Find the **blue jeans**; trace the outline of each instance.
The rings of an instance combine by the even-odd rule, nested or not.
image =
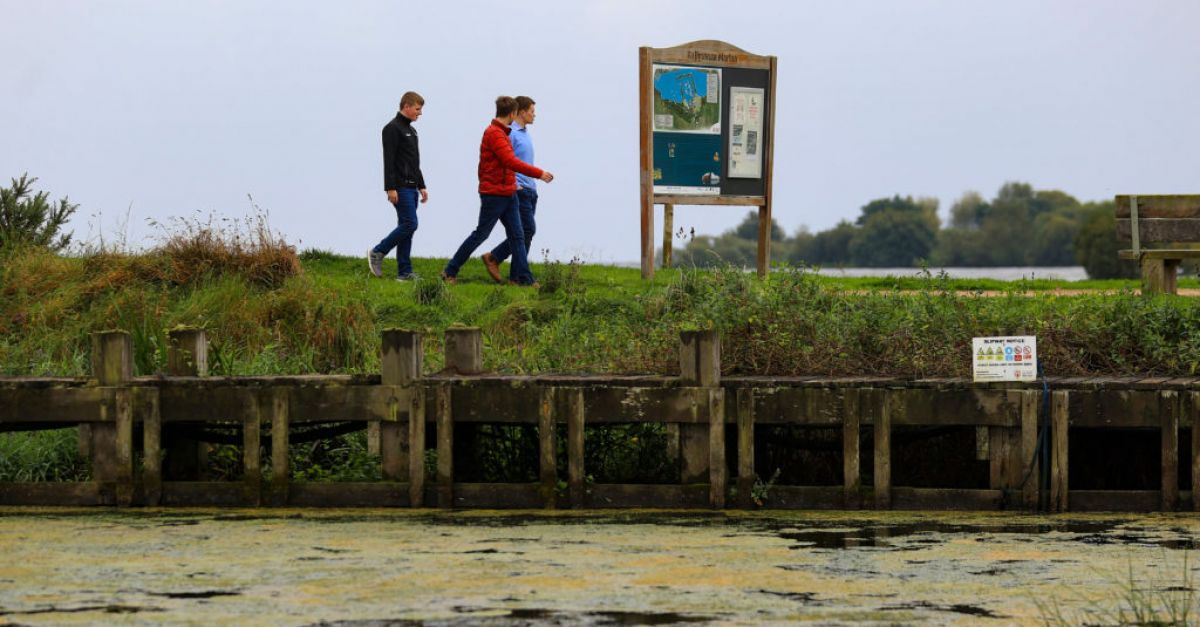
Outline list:
[[[477,248],[488,238],[498,220],[503,224],[512,253],[512,260],[509,279],[521,284],[531,284],[534,280],[528,265],[516,195],[503,196],[480,194],[481,202],[478,225],[458,249],[447,265],[444,271],[447,276],[453,277],[457,276],[459,269],[466,263]]]
[[[398,225],[382,240],[372,250],[385,256],[395,247],[397,255],[398,276],[402,277],[412,274],[412,268],[410,256],[413,235],[418,228],[417,209],[419,194],[417,188],[402,188],[397,190],[398,202],[394,204],[397,214]]]
[[[523,233],[523,241],[527,256],[532,252],[531,245],[533,237],[536,232],[535,214],[538,197],[536,190],[532,189],[521,188],[516,192],[519,206],[519,212]],[[511,255],[511,247],[506,239],[494,248],[491,253],[498,264],[506,260]]]

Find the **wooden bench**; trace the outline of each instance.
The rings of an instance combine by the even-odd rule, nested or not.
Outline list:
[[[1119,258],[1137,260],[1141,272],[1143,294],[1162,293],[1177,294],[1176,277],[1179,264],[1183,259],[1200,258],[1200,195],[1117,195],[1115,199],[1116,228],[1119,239],[1131,242],[1132,248],[1119,251]],[[1147,248],[1149,243],[1160,247]]]

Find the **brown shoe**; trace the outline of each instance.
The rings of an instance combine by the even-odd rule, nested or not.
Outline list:
[[[489,275],[495,282],[500,283],[504,282],[501,276],[498,263],[495,258],[489,251],[480,256]]]
[[[457,278],[446,274],[443,270],[440,275],[442,280],[447,284],[452,285],[457,284]]]

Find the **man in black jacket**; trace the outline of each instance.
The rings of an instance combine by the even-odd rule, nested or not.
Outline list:
[[[417,228],[417,204],[427,202],[428,196],[420,165],[417,131],[411,126],[422,114],[424,100],[418,93],[410,91],[402,96],[397,115],[383,128],[382,135],[384,166],[384,185],[388,200],[396,208],[398,225],[387,236],[368,252],[369,270],[376,277],[382,277],[382,261],[393,248],[397,250],[398,280],[410,280],[414,278],[410,257],[412,238]]]

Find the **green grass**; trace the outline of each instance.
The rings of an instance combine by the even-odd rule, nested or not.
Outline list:
[[[148,375],[165,370],[166,330],[181,325],[208,329],[212,374],[377,373],[380,332],[387,327],[424,331],[427,372],[442,368],[442,331],[454,325],[481,326],[485,335],[485,367],[502,372],[673,373],[680,329],[715,328],[723,334],[723,367],[728,374],[970,376],[966,347],[974,335],[1037,334],[1047,373],[1192,375],[1200,362],[1200,312],[1191,298],[1137,297],[1135,281],[965,280],[918,272],[906,277],[836,278],[790,268],[776,269],[765,282],[741,270],[660,269],[652,281],[642,281],[639,269],[575,263],[536,263],[541,290],[493,284],[477,259],[464,266],[456,286],[444,286],[438,279],[444,259],[414,259],[418,282],[394,282],[395,260],[385,260],[385,280],[368,276],[364,259],[309,250],[299,255],[298,274],[265,281],[217,266],[184,282],[160,270],[172,261],[159,255],[72,259],[33,252],[2,267],[0,276],[0,374],[82,376],[88,374],[89,332],[120,327],[133,333],[136,371]],[[1055,296],[1058,289],[1094,291],[1085,295]],[[1001,294],[990,298],[973,297],[979,290]]]

